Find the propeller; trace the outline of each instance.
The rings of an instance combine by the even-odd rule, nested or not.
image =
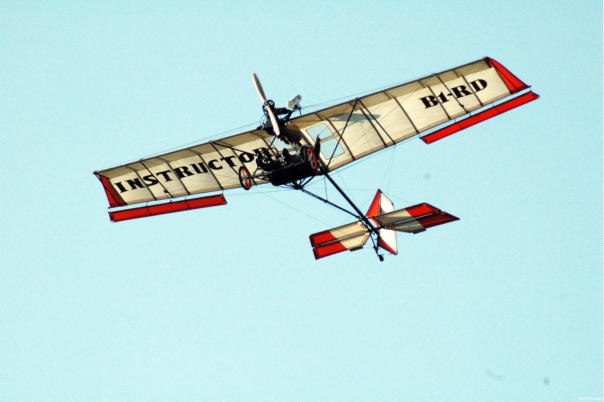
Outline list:
[[[277,136],[281,134],[277,118],[272,108],[267,100],[265,95],[261,84],[256,74],[254,72],[253,77],[254,84],[259,95],[263,103],[263,107],[267,113],[271,122],[274,131]]]

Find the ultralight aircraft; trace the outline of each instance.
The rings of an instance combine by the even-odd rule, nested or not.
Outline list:
[[[376,255],[383,261],[380,248],[394,254],[398,253],[396,232],[418,233],[434,226],[454,221],[458,218],[427,203],[423,203],[396,210],[391,200],[379,190],[366,213],[362,212],[329,174],[335,170],[369,155],[415,136],[429,144],[490,118],[537,99],[538,95],[500,63],[488,57],[402,84],[348,100],[317,111],[301,114],[300,95],[293,98],[286,107],[276,107],[273,101],[267,98],[257,76],[253,73],[253,81],[262,102],[264,118],[261,126],[245,132],[94,172],[102,184],[109,202],[109,217],[113,222],[226,204],[224,190],[239,188],[249,190],[254,186],[268,183],[301,191],[355,217],[354,222],[310,235],[310,242],[316,259],[344,251],[361,249],[370,238]],[[328,180],[350,206],[344,207],[310,191],[307,186],[313,179],[322,176]],[[205,193],[215,193],[201,197],[196,196]]]

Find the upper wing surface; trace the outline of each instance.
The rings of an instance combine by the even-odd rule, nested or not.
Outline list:
[[[291,123],[303,132],[310,144],[318,136],[321,141],[321,152],[318,156],[330,171],[354,161],[362,157],[417,135],[422,135],[425,142],[432,142],[454,132],[537,98],[536,94],[532,93],[504,110],[499,109],[486,113],[478,113],[464,123],[455,121],[461,117],[470,116],[471,112],[489,106],[502,99],[514,96],[529,87],[492,58],[485,58],[480,60],[380,91],[292,119]],[[449,126],[447,132],[434,133],[429,131],[442,125]]]
[[[216,191],[240,187],[238,168],[245,165],[252,174],[256,169],[256,156],[261,148],[270,148],[271,139],[268,133],[262,130],[252,130],[246,132],[167,153],[95,172],[103,184],[111,207],[115,207]]]
[[[330,171],[377,151],[417,135],[429,143],[537,98],[536,94],[526,91],[529,87],[495,60],[485,58],[480,60],[357,98],[311,113],[290,120],[290,124],[302,132],[304,142],[312,146],[316,138],[320,137],[321,151],[317,157]],[[252,174],[257,170],[256,157],[262,148],[276,150],[271,144],[274,137],[263,130],[252,130],[242,133],[95,172],[103,185],[111,207],[116,207],[224,190],[239,187],[238,169],[245,165]],[[256,185],[264,182],[256,178]]]

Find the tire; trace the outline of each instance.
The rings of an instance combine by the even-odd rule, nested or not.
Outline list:
[[[315,154],[312,148],[308,147],[305,147],[304,151],[304,158],[306,162],[308,167],[314,172],[316,172],[318,168],[318,162]]]
[[[251,188],[252,184],[252,179],[249,170],[244,166],[243,166],[239,168],[238,177],[239,175],[239,181],[243,189],[248,190]]]

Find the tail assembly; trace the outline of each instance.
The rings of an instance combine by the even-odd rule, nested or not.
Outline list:
[[[378,190],[366,214],[377,227],[381,226],[375,218],[394,211],[394,206],[392,201],[383,193],[378,188]],[[398,254],[397,240],[396,231],[382,227],[378,229],[377,246],[382,248],[394,255]]]
[[[378,248],[382,248],[395,255],[398,253],[397,239],[396,232],[406,232],[416,234],[432,227],[460,219],[426,203],[414,205],[403,209],[395,210],[392,201],[378,189],[366,215],[368,220],[364,219],[342,226],[310,235],[310,240],[316,260],[321,258],[347,250],[354,251],[363,247],[370,238],[374,244],[374,249],[382,262],[383,256],[378,253]]]

